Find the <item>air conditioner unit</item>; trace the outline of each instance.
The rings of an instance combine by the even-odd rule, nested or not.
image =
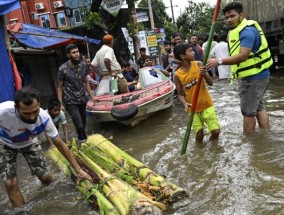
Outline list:
[[[44,7],[43,3],[36,3],[35,6],[36,10],[40,10],[44,9]]]
[[[54,4],[54,8],[59,8],[64,6],[62,2],[63,1],[55,1]]]

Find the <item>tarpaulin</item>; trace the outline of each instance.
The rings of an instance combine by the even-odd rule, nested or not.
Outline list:
[[[18,40],[21,43],[33,48],[41,48],[39,49],[48,48],[53,48],[63,46],[70,43],[75,43],[79,41],[87,41],[90,43],[100,44],[101,40],[93,39],[68,33],[63,32],[61,31],[42,27],[30,24],[20,23],[14,23],[16,24],[11,24],[7,26],[8,31],[12,34],[12,36]]]
[[[19,8],[20,8],[20,0],[0,0],[0,15],[4,15],[10,12]]]
[[[0,86],[0,103],[6,101],[13,101],[14,93],[15,89],[14,84],[14,80],[12,68],[10,62],[8,53],[6,45],[0,45],[0,54],[1,58],[0,63],[0,77],[1,81]],[[0,42],[1,44],[5,44],[4,34],[2,26],[0,24]]]
[[[0,76],[1,80],[0,89],[0,103],[5,101],[12,100],[13,100],[15,90],[14,83],[14,78],[12,68],[10,62],[8,53],[7,48],[5,44],[4,30],[1,24],[0,25],[0,54],[1,58],[0,63]],[[18,0],[0,0],[0,16],[4,15],[16,9],[20,8],[20,1]]]

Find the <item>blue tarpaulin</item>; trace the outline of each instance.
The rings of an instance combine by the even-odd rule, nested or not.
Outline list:
[[[18,0],[0,0],[0,15],[4,15],[16,9],[20,8],[20,1]]]
[[[96,39],[92,39],[85,37],[72,34],[53,29],[45,28],[38,26],[30,24],[20,23],[16,23],[14,24],[10,24],[8,27],[9,32],[20,42],[30,47],[43,49],[44,48],[52,48],[56,47],[63,46],[70,43],[75,43],[79,41],[88,41],[89,43],[93,43],[98,44],[102,41]]]
[[[0,88],[0,103],[6,101],[13,100],[15,88],[14,85],[14,78],[12,69],[6,45],[3,46],[2,44],[5,44],[4,34],[2,26],[0,24],[0,40],[1,44],[0,49],[0,54],[1,58],[0,63],[0,77],[1,81]]]
[[[12,69],[6,45],[4,36],[4,32],[2,27],[0,24],[0,54],[1,58],[0,63],[0,77],[1,81],[0,88],[0,102],[8,101],[13,99],[14,94],[15,90],[14,83],[14,78]],[[20,8],[20,1],[18,0],[0,0],[0,15],[4,15],[16,9]]]

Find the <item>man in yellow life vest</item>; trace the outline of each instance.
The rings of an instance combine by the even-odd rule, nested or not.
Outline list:
[[[263,97],[268,87],[270,75],[269,67],[273,64],[267,41],[261,28],[258,23],[252,20],[248,20],[244,18],[242,3],[236,2],[229,2],[223,9],[223,13],[225,16],[227,24],[230,30],[228,38],[230,57],[215,59],[209,59],[207,65],[206,65],[208,69],[220,65],[231,65],[231,67],[233,78],[238,78],[241,80],[239,90],[241,110],[243,117],[243,132],[245,135],[255,131],[256,122],[258,122],[260,129],[269,130],[269,117],[264,107],[264,102]]]

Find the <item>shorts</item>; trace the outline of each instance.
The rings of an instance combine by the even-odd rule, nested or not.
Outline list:
[[[29,146],[19,149],[14,149],[9,147],[2,144],[0,144],[0,173],[3,180],[4,181],[8,180],[17,176],[16,169],[17,171],[17,153],[22,153],[22,154],[25,158],[28,164],[33,175],[37,175],[37,177],[41,177],[47,173],[48,172],[46,158],[45,158],[41,147],[39,143],[36,143]]]
[[[263,98],[269,84],[269,78],[261,80],[243,80],[242,78],[241,83],[239,89],[241,108],[242,115],[247,116],[254,116],[260,111],[264,110],[264,102]]]
[[[214,106],[212,106],[208,108],[201,112],[197,113],[194,114],[193,123],[193,129],[195,134],[197,134],[198,131],[202,129],[204,129],[204,125],[205,123],[207,127],[209,131],[209,132],[220,129],[220,125],[215,111]]]

